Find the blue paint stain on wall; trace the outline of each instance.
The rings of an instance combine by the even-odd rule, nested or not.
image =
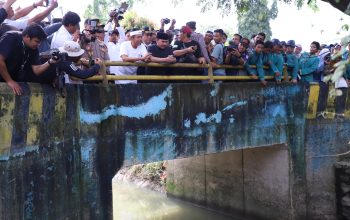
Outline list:
[[[201,136],[208,133],[212,134],[216,133],[216,125],[208,125],[204,127],[196,126],[195,128],[191,129],[186,129],[184,132],[184,136],[186,137],[190,137],[192,138]]]
[[[186,119],[185,121],[184,119],[184,125],[186,128],[190,128],[191,127],[191,123],[190,119]]]
[[[266,97],[274,97],[279,96],[277,97],[282,97],[286,95],[287,95],[288,92],[288,96],[294,96],[301,92],[301,87],[296,85],[294,86],[289,86],[286,90],[286,88],[282,86],[276,87],[269,87],[262,90],[262,95],[264,95]]]
[[[197,137],[203,135],[203,133],[204,133],[202,128],[200,127],[196,127],[192,129],[188,129],[184,131],[184,136],[187,137]]]
[[[285,125],[287,122],[286,115],[287,117],[287,108],[285,103],[273,104],[271,103],[273,102],[269,100],[265,102],[265,107],[264,111],[265,117],[262,118],[258,120],[257,124],[256,122],[257,127],[272,127],[278,125]]]
[[[233,109],[233,108],[245,105],[249,102],[246,101],[241,101],[234,103],[224,108],[223,111],[227,111]]]
[[[235,118],[232,116],[234,115],[230,115],[230,116],[229,120],[231,124],[235,122]]]
[[[96,149],[96,140],[94,139],[89,139],[87,140],[82,140],[80,141],[81,151],[81,157],[82,161],[90,161],[90,158],[93,153],[93,150]]]
[[[28,192],[28,194],[27,192],[25,196],[24,207],[25,215],[25,219],[32,219],[33,217],[33,211],[34,207],[33,202],[34,199],[33,192]]]
[[[220,84],[218,83],[217,82],[214,86],[213,90],[210,92],[211,97],[215,97],[218,93],[220,88]]]
[[[142,103],[136,106],[122,106],[118,107],[115,105],[111,105],[102,110],[102,112],[98,114],[91,113],[81,110],[80,114],[80,118],[81,122],[88,124],[100,123],[104,120],[108,119],[109,117],[116,116],[122,116],[131,118],[142,119],[148,117],[154,116],[160,114],[160,112],[166,109],[168,105],[167,98],[171,99],[172,93],[172,86],[169,86],[164,92],[157,96],[150,98],[146,103]]]
[[[169,129],[159,130],[153,129],[151,130],[145,130],[134,132],[126,132],[125,137],[125,151],[124,156],[125,160],[125,164],[131,164],[141,162],[148,160],[154,160],[152,161],[161,160],[165,158],[163,157],[174,158],[175,156],[175,138],[178,134]]]
[[[38,153],[39,151],[39,146],[35,145],[37,146],[32,145],[34,146],[26,146],[26,147],[21,149],[19,152],[13,153],[10,155],[0,155],[0,161],[6,161],[10,159],[11,158],[19,158],[24,157],[27,153],[31,152],[35,152]]]
[[[278,116],[282,117],[286,117],[287,113],[285,104],[281,103],[279,104],[275,104],[268,107],[268,112],[271,112],[273,117],[277,117]]]
[[[202,112],[201,112],[196,115],[195,124],[198,125],[203,124],[214,123],[213,122],[218,124],[222,122],[222,112],[218,110],[216,113],[211,115],[207,117],[206,113]],[[199,136],[203,134],[203,130],[199,128],[194,128],[196,129],[185,131],[185,135],[191,137],[195,137]],[[239,101],[225,107],[223,111],[227,111],[233,109],[233,108],[245,105],[249,102],[246,101]],[[191,126],[191,120],[189,119],[185,119],[184,122],[184,127],[186,128],[190,128]],[[229,119],[230,123],[234,123],[235,119],[234,120],[233,115],[231,115]]]
[[[208,117],[207,117],[205,113],[200,113],[196,115],[195,123],[198,125],[202,123],[208,123],[212,122],[219,123],[222,121],[222,115],[221,111],[217,111],[217,113],[213,114]]]

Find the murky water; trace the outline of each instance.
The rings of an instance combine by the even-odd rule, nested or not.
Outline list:
[[[238,219],[201,208],[188,203],[181,202],[177,200],[171,199],[162,194],[148,190],[139,188],[132,184],[123,183],[114,179],[113,182],[113,219],[116,220],[226,220],[231,219],[238,220]]]

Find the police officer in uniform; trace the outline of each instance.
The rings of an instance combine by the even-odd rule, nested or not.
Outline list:
[[[82,45],[83,49],[86,51],[83,55],[83,59],[84,58],[91,64],[92,60],[99,59],[103,61],[107,60],[111,60],[110,59],[108,52],[108,48],[104,41],[105,36],[104,25],[99,25],[94,29],[90,28],[92,27],[87,26],[85,27],[85,31],[90,34],[92,34],[87,37],[89,37],[88,42],[84,45]],[[107,72],[109,72],[109,68],[107,68]]]

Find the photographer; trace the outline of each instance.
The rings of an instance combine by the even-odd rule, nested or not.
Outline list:
[[[88,78],[97,74],[99,70],[102,63],[103,62],[99,59],[95,59],[93,64],[90,68],[83,70],[79,68],[78,67],[82,56],[85,51],[83,50],[77,42],[71,41],[65,41],[64,46],[59,48],[60,53],[59,57],[59,61],[56,66],[58,72],[60,73],[64,73],[70,76],[76,77],[82,79]]]
[[[44,31],[41,26],[35,24],[27,27],[22,33],[14,31],[15,32],[7,32],[0,40],[0,81],[5,81],[12,90],[16,95],[22,95],[22,90],[20,86],[19,86],[17,82],[25,82],[28,74],[32,73],[36,75],[41,75],[48,69],[51,64],[56,63],[52,58],[43,64],[40,64],[38,47],[40,43],[43,39],[46,39],[46,35]]]
[[[120,21],[125,18],[123,16],[128,7],[128,5],[124,3],[123,3],[119,9],[118,10],[116,9],[110,11],[109,16],[110,18],[104,28],[107,33],[109,33],[113,31],[113,30],[117,30],[119,34],[119,42],[121,43],[127,40],[126,35],[124,28],[120,26],[119,21]],[[105,43],[109,42],[108,41],[108,38],[105,38]]]
[[[243,43],[239,43],[238,47],[237,48],[234,44],[227,47],[227,52],[225,58],[225,64],[236,66],[239,65],[243,65],[243,67],[248,59],[248,55],[247,50],[249,46],[248,45],[248,44]],[[243,70],[230,69],[226,69],[226,74],[230,76],[241,75],[247,75],[245,71]]]
[[[161,18],[161,23],[160,30],[158,31],[163,32],[165,32],[165,30],[164,26],[170,23],[171,21],[171,24],[168,29],[167,31],[169,31],[173,32],[175,27],[176,21],[175,19],[170,20],[169,18],[163,18],[162,20]]]
[[[108,49],[107,45],[103,41],[105,37],[104,25],[100,25],[99,23],[99,19],[87,19],[84,24],[85,25],[85,29],[83,32],[81,39],[81,48],[85,50],[85,52],[82,57],[88,60],[86,61],[90,63],[97,58],[103,60],[110,60],[109,54],[108,53]],[[109,72],[109,68],[107,68],[108,73]]]

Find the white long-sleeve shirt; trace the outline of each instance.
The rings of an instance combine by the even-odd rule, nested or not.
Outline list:
[[[73,35],[69,33],[65,27],[66,26],[61,26],[61,27],[58,31],[54,33],[50,48],[53,49],[61,47],[63,47],[65,42],[68,41],[72,41],[73,39]]]

